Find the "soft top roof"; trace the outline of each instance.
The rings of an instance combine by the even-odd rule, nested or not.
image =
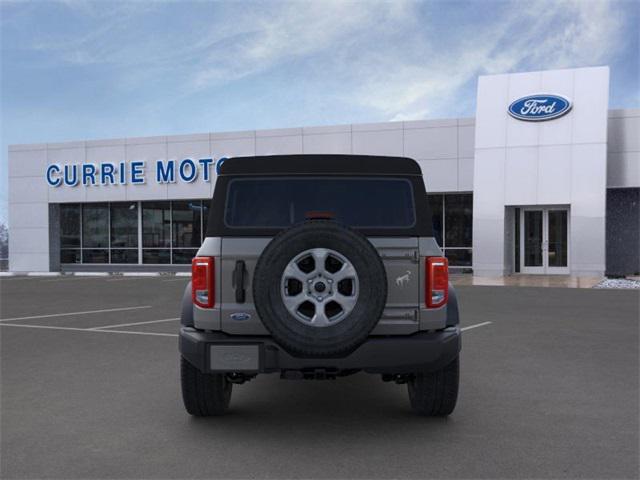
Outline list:
[[[286,155],[235,157],[225,159],[219,166],[219,175],[291,175],[322,174],[345,175],[349,174],[360,175],[384,175],[421,176],[422,174],[419,164],[413,159],[401,157],[354,155],[314,155]]]

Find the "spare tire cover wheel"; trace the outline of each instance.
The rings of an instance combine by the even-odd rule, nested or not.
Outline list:
[[[292,354],[306,356],[338,356],[348,353],[364,342],[377,323],[385,306],[387,282],[384,266],[375,248],[362,234],[334,222],[317,220],[307,222],[284,231],[275,237],[266,247],[256,265],[253,284],[253,293],[256,310],[265,326],[280,345]]]

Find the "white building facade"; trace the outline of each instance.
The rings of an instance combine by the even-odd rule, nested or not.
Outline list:
[[[9,146],[9,206],[10,240],[9,267],[11,271],[146,270],[185,270],[202,239],[206,226],[208,204],[215,182],[215,162],[222,157],[282,154],[355,154],[405,156],[417,160],[423,169],[437,239],[454,268],[492,276],[525,273],[586,275],[627,275],[639,272],[640,110],[609,110],[609,68],[589,68],[484,76],[478,79],[476,118],[432,120],[314,127]]]

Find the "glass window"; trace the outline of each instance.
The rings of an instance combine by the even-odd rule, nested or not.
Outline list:
[[[472,194],[447,194],[444,200],[445,222],[445,247],[472,247],[472,214],[473,210],[472,201]]]
[[[170,202],[147,202],[142,204],[142,233],[143,247],[170,247]]]
[[[447,258],[449,262],[450,267],[472,267],[472,249],[445,249],[444,253]]]
[[[175,247],[172,251],[172,263],[177,264],[190,264],[192,259],[197,253],[198,249],[175,249]]]
[[[118,264],[133,264],[138,263],[138,249],[111,249],[111,263]]]
[[[61,248],[80,247],[80,205],[76,204],[62,204],[60,207],[60,244]]]
[[[137,203],[133,202],[128,202],[124,203],[113,203],[110,205],[111,211],[111,248],[118,247],[123,248],[137,248],[138,242],[138,218]]]
[[[60,263],[81,263],[81,253],[80,249],[62,249],[60,252]]]
[[[107,248],[109,245],[109,219],[108,204],[84,204],[82,212],[82,247],[87,248],[102,247]]]
[[[543,238],[543,210],[523,210],[524,220],[524,229],[523,233],[524,239],[524,249],[523,253],[524,259],[524,266],[543,267],[543,252],[542,248]]]
[[[515,258],[514,263],[515,263],[514,267],[515,273],[520,273],[520,208],[516,208],[515,211]]]
[[[415,224],[415,218],[412,186],[408,180],[395,178],[283,178],[257,178],[232,180],[229,185],[225,217],[225,222],[231,227],[278,228],[286,227],[304,221],[313,211],[328,214],[340,222],[354,227],[409,228]]]
[[[202,202],[198,200],[192,201],[176,201],[172,202],[172,220],[173,242],[172,246],[174,249],[178,247],[191,247],[196,248],[201,245],[201,226]]]
[[[434,236],[439,246],[442,247],[443,245],[443,195],[439,194],[434,195],[428,195],[428,201],[430,206],[432,217],[432,223]]]
[[[548,210],[548,262],[550,267],[566,267],[568,264],[568,222],[566,210]]]
[[[83,263],[109,263],[109,251],[106,249],[83,249],[82,255],[82,259]]]
[[[143,249],[143,263],[148,264],[166,264],[170,263],[170,249]]]

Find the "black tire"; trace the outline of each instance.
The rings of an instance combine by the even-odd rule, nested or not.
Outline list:
[[[408,382],[408,390],[411,406],[414,411],[419,414],[429,416],[446,416],[452,413],[455,408],[457,402],[459,382],[459,356],[455,360],[440,370],[433,372],[421,372],[414,375],[412,379]]]
[[[232,389],[232,383],[228,381],[224,374],[204,374],[182,357],[181,358],[181,379],[182,395],[185,408],[189,414],[200,417],[221,415],[225,413],[229,405]]]
[[[332,221],[314,220],[293,227],[278,234],[266,247],[256,265],[253,281],[253,297],[256,310],[260,318],[275,340],[291,354],[304,357],[339,357],[352,351],[364,342],[377,323],[385,306],[387,294],[387,279],[383,263],[373,245],[360,233]],[[281,279],[286,266],[297,255],[312,248],[326,248],[336,251],[348,259],[356,270],[359,283],[358,299],[350,313],[338,323],[321,328],[307,325],[295,318],[286,308],[281,296]]]

